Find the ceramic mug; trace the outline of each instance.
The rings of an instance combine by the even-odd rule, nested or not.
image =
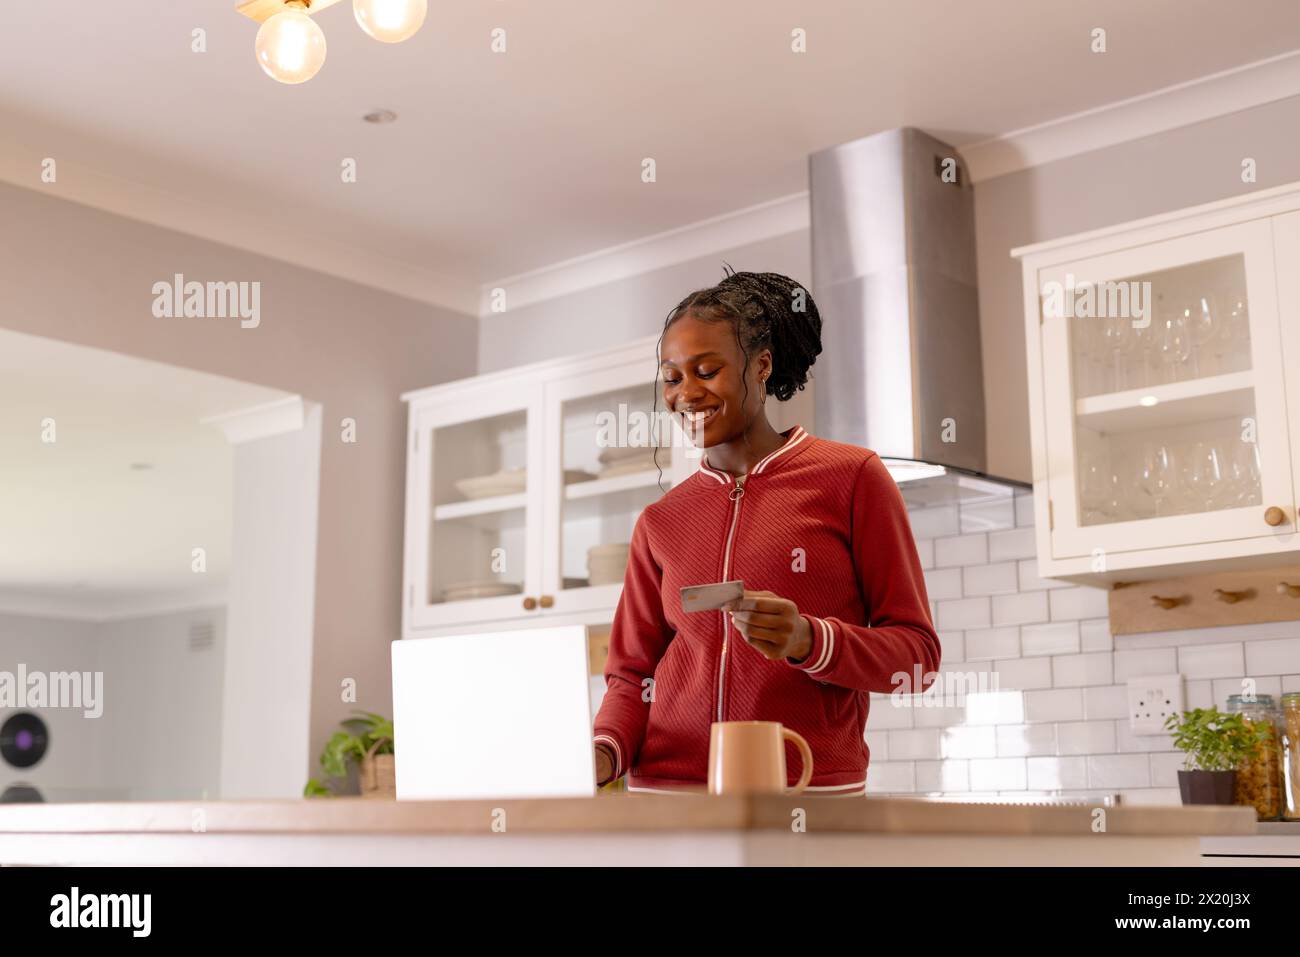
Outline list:
[[[713,723],[711,727],[708,769],[708,792],[717,795],[742,794],[799,794],[808,785],[813,773],[813,757],[807,741],[796,732],[772,721],[730,721]],[[788,740],[797,746],[802,757],[802,773],[794,788],[788,787],[784,743]]]

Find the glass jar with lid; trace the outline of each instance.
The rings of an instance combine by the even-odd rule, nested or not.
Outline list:
[[[1272,695],[1230,695],[1227,701],[1227,713],[1240,713],[1248,728],[1264,730],[1264,745],[1254,758],[1237,769],[1234,791],[1234,803],[1243,806],[1254,806],[1259,821],[1278,820],[1282,811],[1282,768],[1280,734],[1281,717]]]
[[[1282,817],[1287,820],[1300,820],[1300,693],[1292,692],[1281,696],[1282,708],[1283,762],[1283,786]]]

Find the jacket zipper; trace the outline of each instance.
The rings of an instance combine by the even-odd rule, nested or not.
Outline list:
[[[731,554],[744,492],[743,481],[733,479],[734,485],[729,494],[733,505],[729,530],[725,546],[721,581],[728,581],[730,577]],[[730,627],[728,613],[725,609],[720,611],[722,626],[722,646],[719,664],[718,685],[717,720],[723,722],[726,667]]]

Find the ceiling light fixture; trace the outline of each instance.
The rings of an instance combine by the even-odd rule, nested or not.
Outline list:
[[[326,42],[323,32],[312,16],[342,0],[245,0],[235,8],[238,12],[260,23],[255,43],[255,55],[263,70],[275,80],[288,84],[300,84],[312,78],[323,65],[326,54]],[[358,23],[368,35],[383,42],[394,43],[408,39],[420,29],[427,15],[427,0],[353,0],[354,15]]]
[[[406,40],[419,30],[427,16],[427,0],[353,0],[354,15],[358,23],[367,34],[381,42],[394,43]]]

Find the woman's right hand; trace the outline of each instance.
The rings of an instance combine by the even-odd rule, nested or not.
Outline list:
[[[598,746],[593,746],[594,748],[596,775],[596,781],[598,784],[613,776],[614,768],[613,763],[607,750]]]

